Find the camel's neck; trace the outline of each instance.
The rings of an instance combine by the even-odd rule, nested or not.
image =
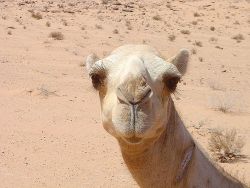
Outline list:
[[[148,149],[140,153],[130,154],[126,152],[122,151],[123,158],[127,166],[133,177],[141,187],[198,187],[205,183],[209,186],[214,184],[209,182],[213,180],[206,177],[207,170],[211,170],[210,174],[221,178],[220,183],[226,182],[227,178],[220,174],[218,170],[208,161],[197,147],[193,147],[194,143],[193,139],[185,128],[181,120],[176,111],[172,100],[170,100],[169,108],[168,112],[170,116],[169,117],[166,129],[155,143]],[[205,182],[201,182],[199,178],[203,177],[200,173],[204,174]],[[182,167],[184,162],[186,166]],[[231,181],[235,183],[233,180],[227,180]],[[234,186],[238,184],[231,184]]]
[[[137,182],[141,187],[171,187],[178,183],[178,172],[186,151],[193,148],[194,144],[192,139],[188,132],[185,129],[176,111],[171,99],[168,106],[168,122],[164,131],[157,141],[147,150],[139,154],[131,155],[123,151],[123,157],[130,171]],[[187,165],[183,170],[186,171],[188,167]],[[190,158],[189,164],[192,159]]]

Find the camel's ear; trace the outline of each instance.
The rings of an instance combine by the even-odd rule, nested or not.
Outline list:
[[[181,49],[178,54],[173,57],[172,57],[166,61],[169,61],[167,62],[174,64],[177,68],[179,72],[183,75],[184,75],[187,69],[187,66],[189,58],[189,51],[186,49]]]
[[[89,54],[86,59],[85,64],[86,62],[86,67],[88,74],[90,73],[91,69],[91,68],[94,64],[95,62],[99,60],[98,56],[94,53],[90,54]]]
[[[98,90],[104,85],[104,81],[106,77],[106,71],[102,60],[98,60],[100,59],[94,54],[90,54],[86,59],[86,65],[87,71],[89,75],[92,80],[93,87]]]

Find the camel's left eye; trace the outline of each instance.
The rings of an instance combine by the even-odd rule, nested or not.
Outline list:
[[[180,77],[165,77],[164,76],[163,81],[168,89],[171,93],[175,91],[178,83],[180,81]]]

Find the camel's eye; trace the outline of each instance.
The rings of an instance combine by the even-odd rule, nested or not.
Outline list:
[[[178,83],[180,81],[180,77],[165,77],[163,78],[163,82],[164,82],[166,86],[169,91],[170,93],[171,91],[171,93],[175,91]]]
[[[98,90],[103,86],[104,86],[104,83],[106,76],[105,74],[92,73],[90,76],[92,80],[93,87]]]

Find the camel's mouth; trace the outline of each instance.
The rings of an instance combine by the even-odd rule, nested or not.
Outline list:
[[[142,138],[139,138],[135,136],[128,138],[124,138],[125,141],[132,144],[136,144],[140,142],[141,142]]]

